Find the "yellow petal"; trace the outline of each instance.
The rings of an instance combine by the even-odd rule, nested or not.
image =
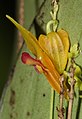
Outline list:
[[[32,52],[34,55],[38,55],[37,53],[37,49],[39,53],[39,46],[38,46],[36,37],[32,35],[32,33],[27,30],[19,24],[12,18],[10,16],[6,15],[6,16],[18,29],[21,33],[28,47]]]
[[[70,43],[69,45],[70,41],[69,43],[69,37],[67,32],[63,30],[60,30],[57,32],[61,39],[64,47],[65,55],[65,56],[64,60],[65,58],[64,63],[64,67],[66,65],[67,61],[68,53],[69,47]]]
[[[68,37],[67,32],[63,31],[65,30],[61,30],[57,32],[50,32],[47,36],[43,35],[40,35],[39,40],[38,39],[39,44],[44,51],[45,51],[52,61],[55,67],[60,74],[63,73],[64,70],[67,62],[68,51],[69,47],[69,41]]]

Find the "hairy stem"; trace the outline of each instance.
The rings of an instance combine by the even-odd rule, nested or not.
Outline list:
[[[20,0],[19,7],[19,15],[18,13],[19,21],[19,25],[20,23],[23,27],[24,21],[24,0]],[[18,41],[17,48],[17,52],[18,54],[23,44],[23,39],[21,33],[19,31],[18,36]]]
[[[64,76],[61,76],[60,83],[61,88],[60,97],[60,105],[58,110],[57,108],[58,112],[58,119],[64,119],[64,111],[63,104],[64,92]]]
[[[73,67],[74,61],[72,58],[72,64],[70,68],[70,86],[69,99],[68,111],[68,115],[67,119],[72,119],[72,111],[74,98],[74,89],[75,81],[74,76],[75,68]]]

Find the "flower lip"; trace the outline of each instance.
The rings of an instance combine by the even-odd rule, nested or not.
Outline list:
[[[35,65],[41,66],[44,70],[45,68],[45,67],[41,62],[40,60],[36,59],[35,59],[28,54],[30,53],[24,52],[23,51],[21,58],[21,59],[24,64],[32,65],[33,66],[37,66]]]
[[[25,52],[23,52],[21,58],[22,61],[25,65],[28,58],[29,57],[31,56],[27,53]]]

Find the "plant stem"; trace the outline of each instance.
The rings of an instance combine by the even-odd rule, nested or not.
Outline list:
[[[20,23],[23,27],[24,23],[24,0],[20,0],[19,7],[19,15],[18,13],[19,21],[19,25]],[[18,36],[18,41],[17,48],[17,52],[18,54],[23,44],[23,39],[21,33],[19,31]]]
[[[74,98],[74,89],[75,81],[74,76],[75,68],[73,67],[74,61],[74,59],[72,59],[72,64],[70,68],[70,86],[69,99],[68,111],[68,115],[67,119],[72,119],[72,111]]]
[[[54,119],[54,109],[53,111],[54,107],[54,91],[52,87],[51,89],[51,102],[50,111],[51,109],[50,114],[50,119]]]
[[[60,81],[61,90],[60,95],[60,102],[59,111],[57,108],[58,112],[58,119],[64,119],[64,111],[63,104],[64,92],[64,76],[62,74]]]

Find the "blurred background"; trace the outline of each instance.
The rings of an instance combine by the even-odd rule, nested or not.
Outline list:
[[[7,19],[5,16],[7,14],[8,14],[14,18],[16,17],[16,9],[17,3],[16,5],[17,0],[0,0],[0,97],[2,93],[2,91],[6,82],[7,81],[10,70],[11,69],[13,60],[14,60],[13,57],[15,57],[15,50],[14,46],[16,46],[15,39],[15,30],[13,26]]]

